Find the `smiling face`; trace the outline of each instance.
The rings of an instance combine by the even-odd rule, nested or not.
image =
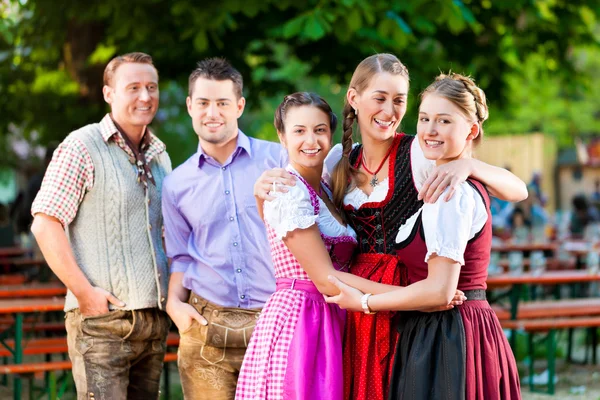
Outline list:
[[[322,168],[324,160],[331,147],[332,139],[332,133],[330,127],[330,116],[315,106],[298,106],[287,109],[284,122],[285,132],[278,132],[282,145],[287,149],[289,156],[289,161],[296,170],[300,171],[304,169]]]
[[[360,129],[361,135],[369,137],[376,140],[386,140],[393,137],[406,111],[406,104],[409,85],[407,78],[399,74],[393,75],[386,72],[380,72],[373,76],[368,85],[360,94],[352,87],[348,92],[348,101],[354,109],[358,111],[358,124]]]
[[[115,121],[127,132],[138,130],[151,123],[158,109],[159,101],[158,76],[157,72],[153,65],[142,63],[127,62],[119,66],[116,70],[110,84],[104,86],[103,91],[105,100],[111,107],[111,114]]]
[[[477,136],[479,132],[479,125],[475,122],[468,119],[452,101],[434,93],[425,95],[421,103],[417,128],[417,133],[420,145],[427,159],[435,160],[438,165],[457,159],[470,156],[471,143]]]
[[[195,81],[193,89],[190,96],[186,99],[188,112],[192,120],[194,129],[202,142],[218,145],[224,144],[237,137],[238,127],[237,121],[244,111],[245,101],[243,97],[238,98],[235,93],[233,80],[213,80],[200,77]]]

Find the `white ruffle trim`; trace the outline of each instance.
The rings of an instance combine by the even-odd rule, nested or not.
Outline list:
[[[425,259],[426,264],[432,255],[437,255],[435,256],[445,257],[450,259],[456,262],[460,263],[461,266],[464,266],[464,252],[461,252],[460,250],[448,248],[444,248],[436,250],[428,250]]]
[[[286,236],[288,232],[291,232],[297,229],[306,229],[315,224],[318,218],[318,215],[313,215],[311,216],[295,216],[289,219],[283,220],[274,228],[277,238],[281,240]]]

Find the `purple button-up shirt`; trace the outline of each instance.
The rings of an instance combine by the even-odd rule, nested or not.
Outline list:
[[[210,301],[225,307],[261,308],[275,289],[275,279],[265,227],[258,214],[253,192],[254,183],[266,169],[286,166],[287,154],[279,144],[251,138],[239,131],[236,149],[226,162],[222,165],[202,151],[199,145],[199,151],[168,175],[163,182],[162,199],[167,256],[171,259],[170,272],[184,272],[183,286]]]

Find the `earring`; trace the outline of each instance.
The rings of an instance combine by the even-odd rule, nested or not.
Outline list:
[[[354,109],[355,116],[359,115],[358,114],[358,109]]]

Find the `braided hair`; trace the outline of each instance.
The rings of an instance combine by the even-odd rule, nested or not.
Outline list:
[[[343,200],[347,192],[354,187],[348,183],[354,181],[358,174],[358,170],[351,165],[349,158],[354,140],[353,139],[353,126],[358,117],[356,112],[349,103],[347,98],[346,98],[342,114],[342,126],[343,130],[342,141],[343,154],[341,159],[337,164],[332,173],[333,202],[339,210],[343,210]],[[379,73],[386,72],[391,74],[404,76],[408,81],[409,77],[407,68],[403,65],[397,57],[391,54],[382,53],[373,55],[366,58],[358,65],[353,74],[350,82],[349,89],[354,89],[357,93],[361,94],[369,85],[374,76]]]
[[[479,127],[479,134],[474,140],[474,145],[479,144],[482,139],[484,131],[482,125],[489,118],[489,113],[485,94],[482,89],[475,84],[474,80],[467,76],[455,73],[441,74],[421,93],[421,101],[428,94],[435,93],[445,98],[450,101],[458,107],[466,118],[472,121],[476,121]]]

